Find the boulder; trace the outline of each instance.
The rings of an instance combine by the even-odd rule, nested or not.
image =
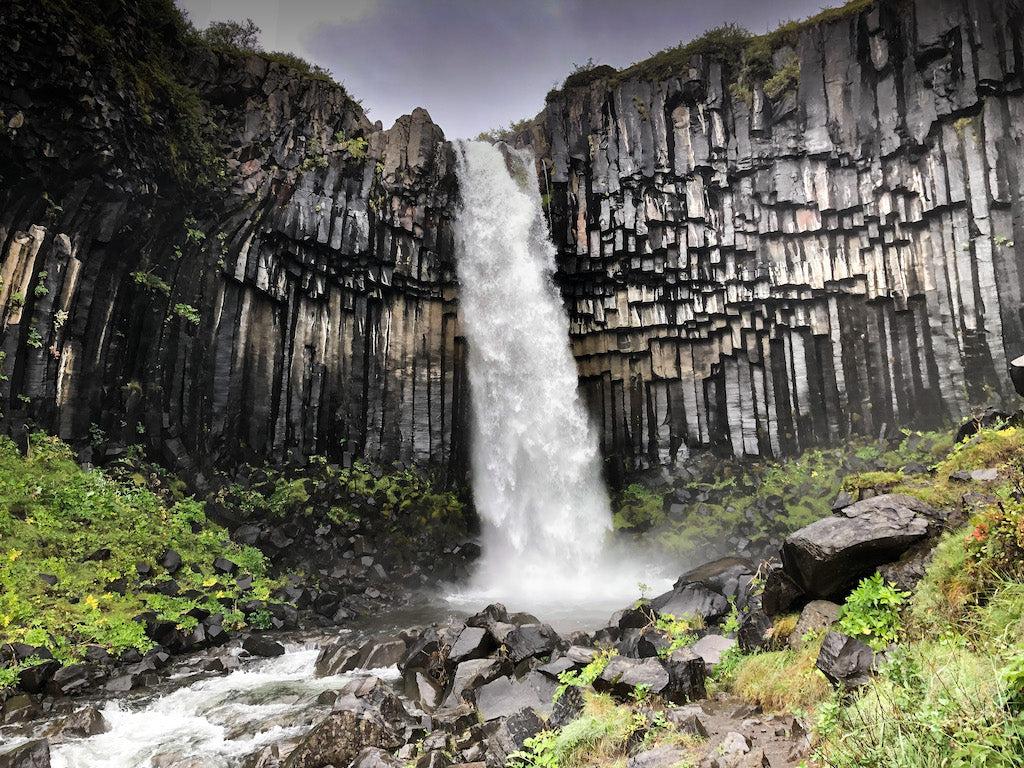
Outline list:
[[[633,695],[637,688],[642,688],[650,693],[659,695],[669,687],[670,677],[665,665],[658,658],[633,659],[615,655],[609,662],[601,674],[594,682],[594,686],[598,691],[609,692],[620,698],[627,698]]]
[[[808,596],[828,599],[840,596],[880,565],[895,560],[914,543],[937,531],[942,518],[939,512],[916,498],[898,494],[888,494],[860,501],[827,518],[814,522],[791,535],[783,543],[782,554],[785,571]]]
[[[710,672],[721,660],[722,655],[737,646],[737,640],[710,633],[689,646],[689,650],[703,659],[706,671]]]
[[[672,590],[652,599],[650,603],[651,608],[659,615],[670,614],[678,618],[686,615],[703,617],[709,623],[725,615],[729,610],[730,606],[725,596],[700,583],[678,581]]]
[[[738,644],[743,651],[747,653],[769,649],[772,644],[771,631],[773,627],[773,622],[764,611],[754,610],[741,614],[737,638]]]
[[[265,635],[254,634],[247,637],[242,644],[243,649],[253,656],[264,657],[275,657],[285,654],[284,646],[271,638]]]
[[[726,597],[734,597],[741,610],[748,585],[757,572],[757,566],[749,559],[733,556],[718,559],[704,564],[683,574],[674,584],[674,588],[679,588],[689,583],[701,584]]]
[[[512,714],[503,721],[495,732],[487,741],[487,749],[486,764],[487,768],[502,768],[506,765],[509,755],[522,748],[526,740],[535,735],[545,728],[545,724],[535,711],[525,708]]]
[[[542,714],[549,714],[553,709],[552,699],[556,686],[550,679],[538,672],[531,672],[520,679],[500,677],[476,689],[475,706],[484,722],[509,716],[526,708]]]
[[[18,677],[18,687],[29,693],[40,693],[55,674],[62,666],[59,662],[51,659],[22,669]]]
[[[404,763],[396,758],[388,751],[375,747],[368,747],[359,752],[351,764],[350,768],[404,768]]]
[[[367,669],[375,669],[397,665],[406,658],[407,650],[405,641],[397,637],[386,636],[373,639],[365,643],[359,650],[356,668]]]
[[[448,653],[448,660],[456,664],[466,660],[485,657],[493,648],[493,642],[486,628],[466,626],[462,631]]]
[[[47,768],[51,765],[49,743],[46,739],[37,739],[20,745],[10,750],[0,752],[0,768]]]
[[[88,706],[63,719],[57,726],[53,741],[61,741],[71,738],[83,738],[107,732],[109,727],[101,712],[95,706]]]
[[[38,702],[37,697],[25,694],[11,696],[4,701],[2,707],[2,718],[0,722],[7,724],[30,721],[43,716],[43,712]]]
[[[414,668],[408,668],[404,674],[405,684],[405,693],[407,698],[416,703],[426,712],[431,712],[439,707],[443,699],[443,688],[426,670]]]
[[[860,687],[869,681],[875,667],[875,655],[870,646],[850,636],[836,632],[829,632],[823,642],[816,665],[834,686],[843,686],[848,689]]]
[[[105,677],[105,672],[94,664],[75,664],[62,667],[56,671],[46,686],[48,692],[54,695],[61,695],[66,696],[76,694],[88,689]]]
[[[402,740],[371,718],[350,710],[344,710],[331,713],[307,734],[284,762],[284,768],[321,768],[328,765],[347,766],[367,747],[391,750],[401,745]]]
[[[705,682],[706,674],[704,659],[688,648],[683,647],[675,650],[662,662],[669,676],[668,685],[659,692],[664,698],[673,703],[678,704],[703,698],[706,696]]]
[[[465,661],[458,665],[453,676],[450,693],[445,703],[447,707],[457,707],[467,691],[472,691],[484,685],[501,677],[506,677],[512,674],[513,664],[507,659],[494,658],[496,659],[476,659]]]
[[[672,768],[681,764],[688,764],[683,761],[685,754],[681,748],[670,745],[666,745],[642,752],[628,759],[626,763],[626,768]]]
[[[571,685],[567,687],[553,704],[552,712],[547,721],[547,728],[560,728],[572,721],[582,712],[585,703],[582,687]]]
[[[514,628],[505,635],[503,643],[506,649],[508,658],[515,664],[532,657],[549,656],[559,644],[562,638],[548,624],[524,624]]]
[[[409,643],[406,651],[398,663],[399,670],[403,672],[409,667],[426,668],[431,667],[441,648],[441,641],[436,627],[431,626],[420,632],[418,636]]]
[[[788,639],[788,644],[791,649],[798,650],[802,649],[804,636],[811,632],[819,632],[829,629],[836,620],[840,609],[839,605],[833,602],[824,600],[813,600],[805,606],[795,626]]]

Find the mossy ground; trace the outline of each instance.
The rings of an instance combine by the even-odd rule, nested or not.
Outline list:
[[[207,520],[202,502],[151,491],[140,473],[124,473],[121,480],[99,470],[87,471],[78,466],[70,449],[57,438],[37,432],[29,437],[27,456],[8,438],[0,436],[0,642],[20,642],[48,648],[58,660],[69,663],[81,658],[89,644],[103,646],[116,655],[132,647],[143,652],[153,645],[133,617],[149,610],[186,628],[197,622],[187,612],[198,607],[224,615],[226,629],[260,621],[261,616],[245,615],[238,607],[243,601],[268,600],[276,582],[268,577],[266,559],[257,549],[232,544],[225,529]],[[158,563],[168,548],[180,554],[183,566],[173,574],[182,595],[168,596],[155,591],[155,583],[169,577]],[[238,565],[238,575],[253,575],[252,587],[242,591],[233,578],[214,569],[215,559],[224,558]],[[143,578],[138,573],[140,563],[153,569]],[[13,671],[8,667],[0,681],[8,683]]]
[[[640,541],[684,562],[710,559],[709,554],[734,555],[729,537],[738,533],[764,542],[769,548],[794,530],[831,514],[833,501],[843,488],[856,493],[865,488],[903,492],[915,485],[920,495],[947,498],[948,487],[929,476],[903,475],[904,466],[916,464],[929,467],[945,457],[952,446],[952,439],[947,433],[906,431],[891,441],[853,441],[839,448],[815,449],[781,461],[744,462],[740,461],[716,462],[705,467],[705,477],[672,485],[647,485],[641,480],[628,485],[612,496],[615,529],[638,537]],[[987,453],[999,453],[994,446]]]

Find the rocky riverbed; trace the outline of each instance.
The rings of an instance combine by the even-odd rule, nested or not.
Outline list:
[[[796,766],[809,755],[808,726],[791,715],[768,714],[729,696],[707,696],[707,681],[735,645],[747,651],[770,646],[773,615],[804,605],[794,642],[809,630],[829,631],[841,599],[860,578],[881,566],[912,584],[921,554],[950,518],[915,499],[895,494],[861,500],[791,535],[783,546],[781,563],[757,565],[741,558],[724,558],[683,574],[666,593],[625,606],[594,631],[558,631],[542,618],[494,604],[466,617],[437,604],[414,615],[397,613],[314,633],[254,633],[174,661],[165,653],[154,651],[101,684],[80,669],[64,668],[84,683],[61,690],[51,681],[43,692],[9,695],[4,704],[2,734],[7,748],[0,765],[21,768],[43,766],[209,765],[298,768],[396,766],[435,768],[455,764],[497,768],[532,738],[587,716],[595,696],[603,695],[629,709],[632,724],[621,748],[632,766],[670,766],[687,757],[704,766]],[[870,648],[849,636],[828,632],[817,665],[833,683],[854,687],[867,679],[877,658]],[[889,565],[914,546],[919,554],[894,569]]]

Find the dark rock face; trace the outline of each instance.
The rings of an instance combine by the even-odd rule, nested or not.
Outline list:
[[[1009,394],[1008,361],[1024,353],[1020,306],[1024,242],[1014,231],[1022,199],[1015,126],[1020,122],[1020,7],[1000,0],[917,2],[875,8],[802,31],[794,51],[800,62],[799,86],[773,100],[754,82],[749,101],[729,92],[733,75],[715,61],[696,58],[687,74],[659,82],[602,80],[555,94],[520,143],[530,144],[551,170],[545,177],[559,273],[586,400],[601,424],[604,453],[626,466],[668,465],[693,447],[740,455],[781,454],[822,441],[965,414],[986,387]],[[320,454],[437,465],[457,478],[465,474],[465,343],[459,335],[451,221],[456,193],[452,150],[424,110],[415,110],[387,130],[371,123],[344,91],[266,60],[189,51],[189,79],[215,132],[222,181],[199,196],[152,167],[143,138],[171,115],[151,112],[105,68],[82,66],[95,52],[69,45],[69,23],[24,0],[9,0],[0,27],[10,50],[0,61],[0,100],[5,106],[0,199],[0,350],[6,354],[0,401],[10,431],[29,420],[86,444],[91,422],[125,445],[143,440],[176,469],[200,478],[206,465]],[[137,23],[122,23],[116,34],[131,37]],[[365,139],[365,157],[347,143]]]
[[[217,168],[195,168],[221,180],[199,194],[161,173],[147,160],[146,123],[172,120],[149,109],[106,68],[75,63],[95,55],[67,18],[50,16],[30,2],[11,0],[0,20],[0,35],[11,47],[0,63],[0,103],[5,104],[4,141],[0,143],[0,235],[3,275],[0,347],[8,355],[0,399],[13,422],[28,417],[70,439],[86,439],[91,421],[125,445],[142,439],[182,472],[249,458],[276,459],[313,453],[455,467],[464,415],[463,343],[456,333],[450,216],[454,189],[450,149],[424,109],[402,117],[389,131],[371,123],[344,90],[256,56],[240,59],[201,50],[188,51],[188,77],[216,131]],[[131,37],[147,20],[109,18],[115,36]],[[17,393],[32,397],[32,406],[7,407]],[[350,149],[353,139],[365,140],[365,152]],[[17,103],[18,128],[7,128]]]
[[[828,598],[838,596],[881,564],[894,561],[912,545],[934,532],[942,519],[939,512],[917,498],[896,494],[889,494],[860,501],[827,518],[814,522],[791,535],[783,543],[782,554],[785,571],[810,597]]]
[[[729,92],[734,75],[717,62],[694,57],[689,72],[660,82],[602,80],[553,94],[532,127],[517,138],[549,163],[550,218],[558,251],[559,276],[571,317],[573,341],[588,401],[601,410],[605,453],[641,464],[667,464],[694,445],[738,455],[776,454],[854,433],[876,434],[886,425],[961,417],[987,384],[1006,395],[1012,392],[1006,362],[1024,352],[1019,304],[1024,244],[1013,230],[1020,214],[1018,152],[1009,149],[1019,103],[1020,5],[999,0],[970,0],[964,3],[919,1],[881,6],[800,32],[795,50],[800,66],[799,85],[772,101],[755,82],[748,101]]]

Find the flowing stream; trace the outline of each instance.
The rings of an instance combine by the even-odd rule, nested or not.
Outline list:
[[[570,346],[568,318],[554,280],[555,254],[543,215],[534,160],[531,154],[480,142],[462,142],[457,153],[462,204],[455,225],[460,311],[468,344],[472,410],[472,490],[483,529],[483,556],[474,580],[463,594],[476,598],[499,599],[535,610],[545,606],[606,598],[609,605],[637,596],[635,578],[612,578],[604,542],[612,524],[608,496],[602,479],[597,437],[578,394],[578,374]]]

